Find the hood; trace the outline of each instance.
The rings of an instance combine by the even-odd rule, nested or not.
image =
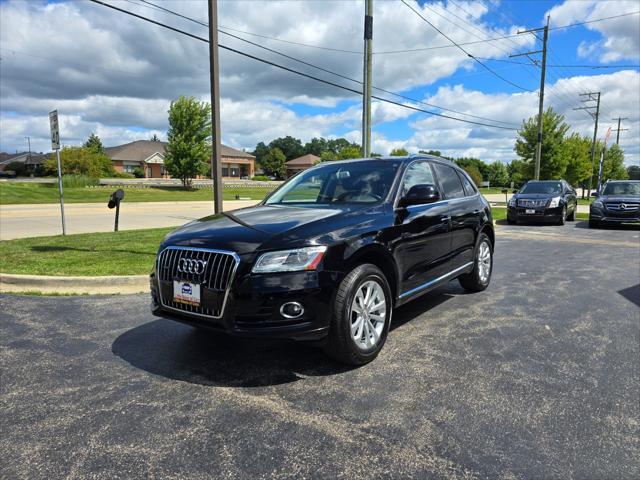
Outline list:
[[[606,202],[629,202],[636,203],[640,202],[640,196],[636,195],[600,195],[596,200]]]
[[[522,199],[528,199],[532,200],[541,199],[548,199],[556,197],[562,195],[558,193],[554,194],[532,194],[534,193],[526,194],[518,193],[514,195],[517,197],[515,198]]]
[[[308,234],[303,237],[295,234],[297,228],[314,224],[321,223],[325,220],[350,210],[346,207],[302,207],[278,205],[263,205],[228,212],[203,218],[189,223],[170,233],[165,239],[162,246],[175,245],[218,249],[235,251],[239,254],[253,252],[269,241],[284,234],[287,238],[287,243],[309,239]]]

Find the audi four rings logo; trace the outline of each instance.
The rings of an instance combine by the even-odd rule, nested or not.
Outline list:
[[[197,274],[201,274],[205,272],[207,261],[202,260],[186,259],[184,258],[179,260],[178,267],[178,271],[184,273]]]

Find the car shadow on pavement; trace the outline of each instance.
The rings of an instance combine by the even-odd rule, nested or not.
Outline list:
[[[195,328],[165,319],[156,319],[129,330],[116,338],[112,345],[113,353],[135,367],[166,378],[210,386],[237,387],[249,388],[284,384],[298,381],[310,376],[327,376],[343,373],[355,368],[335,361],[326,356],[322,350],[309,344],[282,340],[262,340],[239,338],[220,333]],[[393,317],[391,332],[463,291],[449,284],[424,297],[398,308]]]
[[[320,348],[283,340],[259,340],[239,338],[216,332],[195,328],[168,320],[159,319],[141,325],[122,334],[112,343],[112,352],[135,367],[167,378],[205,385],[231,387],[258,387],[296,382],[307,376],[321,376],[337,374],[352,369],[326,357]]]
[[[633,286],[625,289],[623,289],[618,291],[618,293],[631,302],[640,307],[640,283]]]
[[[597,227],[596,230],[640,230],[640,225],[627,223],[625,224],[620,224],[610,223],[608,224],[602,224]],[[577,221],[574,228],[590,229],[588,221]]]

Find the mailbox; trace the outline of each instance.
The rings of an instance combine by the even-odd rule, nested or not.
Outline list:
[[[116,208],[115,220],[114,231],[118,231],[119,217],[119,213],[120,203],[124,198],[124,192],[122,189],[118,189],[111,194],[108,204],[108,208],[111,209]]]

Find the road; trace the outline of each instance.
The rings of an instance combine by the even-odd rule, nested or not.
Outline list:
[[[640,356],[639,230],[589,230],[581,223],[563,227],[499,227],[493,281],[485,293],[465,294],[455,281],[397,310],[389,339],[377,361],[355,370],[329,361],[321,352],[306,345],[239,340],[202,333],[185,326],[149,315],[147,295],[82,297],[0,296],[0,425],[0,478],[335,478],[358,479],[385,478],[566,478],[631,479],[640,477],[640,425],[638,417]]]
[[[120,213],[119,229],[124,230],[176,226],[184,224],[194,219],[201,218],[212,214],[213,204],[207,201],[190,201],[188,202],[144,202],[122,203]],[[60,206],[56,204],[26,204],[22,205],[0,205],[0,240],[5,240],[38,236],[58,235],[62,233],[60,214]],[[112,231],[114,227],[115,210],[108,209],[106,204],[90,203],[72,203],[65,206],[66,223],[68,233],[84,233],[106,231]],[[226,211],[257,204],[258,200],[224,201],[224,208]]]

